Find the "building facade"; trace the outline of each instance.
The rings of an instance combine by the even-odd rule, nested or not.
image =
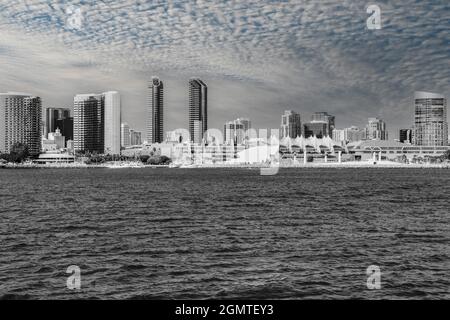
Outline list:
[[[368,123],[366,127],[367,140],[388,140],[388,133],[386,128],[386,124],[382,119],[376,118],[368,118]]]
[[[362,129],[356,126],[350,126],[352,127],[341,129],[334,129],[333,132],[333,140],[337,142],[343,142],[347,143],[359,141],[366,140],[367,136],[366,131],[365,129]]]
[[[57,151],[65,148],[66,145],[65,138],[62,134],[60,130],[60,129],[57,128],[54,132],[49,133],[47,139],[42,139],[42,144],[41,151],[46,152],[53,151]]]
[[[69,140],[73,140],[73,117],[69,117],[69,118],[60,119],[56,120],[56,128],[60,130],[61,134],[65,137],[66,141]]]
[[[164,98],[163,100],[164,92],[164,88],[163,83],[158,77],[153,77],[149,83],[148,88],[148,96],[147,107],[148,111],[147,132],[147,143],[159,143],[163,142],[164,138],[163,120]]]
[[[447,100],[443,95],[426,92],[415,92],[415,115],[414,140],[416,145],[421,146],[448,146],[448,133],[447,110]]]
[[[137,146],[142,144],[142,133],[138,131],[132,130],[131,128],[130,133],[130,142],[131,146]]]
[[[128,124],[126,123],[122,123],[121,126],[121,147],[124,148],[128,147],[131,145],[130,138],[130,128]]]
[[[40,153],[41,145],[41,98],[26,94],[9,92],[11,93],[0,93],[0,152],[7,153],[11,153],[14,143],[21,143],[28,146],[29,154],[36,155]]]
[[[412,129],[400,129],[399,134],[399,142],[404,143],[412,144],[413,142],[413,134],[414,130]]]
[[[203,134],[208,130],[208,108],[207,97],[208,93],[207,86],[202,80],[198,79],[191,79],[189,82],[189,132],[191,137],[191,141],[197,143],[201,143],[203,138]]]
[[[74,97],[74,151],[83,153],[86,152],[91,152],[104,153],[104,140],[105,136],[104,131],[104,97],[100,94],[79,94]]]
[[[58,127],[61,131],[62,136],[66,133],[62,130],[62,128],[58,126],[58,121],[60,121],[66,119],[70,119],[70,115],[71,115],[70,109],[64,108],[46,108],[45,111],[45,126],[44,135],[47,139],[49,133],[53,133],[57,131],[56,130]]]
[[[120,94],[116,91],[110,91],[102,94],[104,102],[104,113],[105,111],[104,122],[105,133],[104,142],[105,143],[104,152],[107,154],[117,155],[120,154],[121,148],[121,101]]]
[[[303,133],[302,131],[301,118],[300,114],[290,110],[287,110],[281,117],[281,127],[280,131],[281,135],[281,138],[287,137],[296,138],[297,136],[301,136]]]
[[[227,144],[243,144],[247,138],[248,131],[251,127],[251,120],[244,118],[238,118],[238,119],[231,121],[225,123],[224,128],[224,142]]]
[[[307,138],[308,137],[315,136],[319,138],[326,137],[333,137],[333,131],[335,128],[335,116],[330,115],[326,112],[315,112],[311,117],[311,121],[303,125],[303,136]]]
[[[312,137],[314,136],[318,138],[322,138],[325,137],[330,136],[329,126],[327,123],[323,122],[309,122],[305,124],[304,125],[304,130],[303,128],[305,138]]]

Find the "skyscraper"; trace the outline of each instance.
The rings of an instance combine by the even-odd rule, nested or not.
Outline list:
[[[123,148],[131,146],[130,145],[130,128],[128,124],[126,123],[122,123],[121,126],[121,145]]]
[[[333,131],[335,127],[335,116],[331,115],[326,112],[315,112],[311,117],[311,123],[318,123],[320,122],[327,123],[327,135],[331,137]]]
[[[412,144],[413,138],[413,130],[411,129],[400,129],[399,134],[399,141],[403,143],[407,143]]]
[[[141,137],[142,136],[141,132],[137,131],[131,129],[130,132],[130,144],[133,146],[141,145],[142,144]]]
[[[376,118],[369,118],[368,121],[368,125],[366,126],[367,138],[369,140],[388,140],[388,133],[386,129],[386,124],[382,119]]]
[[[41,145],[41,98],[22,93],[18,93],[11,92],[7,93],[0,93],[0,152],[9,153],[15,143],[21,143],[28,146],[29,154],[34,155],[39,154]]]
[[[333,137],[333,131],[335,127],[335,116],[330,115],[326,112],[315,112],[311,117],[311,121],[303,125],[303,132],[305,137],[315,136],[321,138],[326,136]]]
[[[203,138],[203,134],[207,131],[208,127],[207,102],[207,86],[202,80],[198,79],[191,79],[189,82],[189,131],[191,136],[191,140],[196,143],[201,143]]]
[[[104,119],[104,125],[105,131],[104,144],[105,142],[104,152],[108,154],[112,154],[116,155],[120,154],[121,146],[121,103],[120,94],[116,91],[110,91],[102,94],[104,101],[104,110],[105,114]]]
[[[251,121],[246,118],[238,118],[238,119],[231,121],[226,122],[224,126],[224,142],[230,144],[243,144],[245,141],[247,132],[251,127]]]
[[[294,138],[295,138],[302,135],[302,131],[301,118],[300,114],[290,110],[288,110],[282,115],[281,120],[281,138],[287,137]]]
[[[60,119],[56,120],[56,126],[57,130],[59,128],[62,135],[65,137],[66,141],[71,140],[73,140],[73,117],[69,117],[69,118]]]
[[[45,129],[44,133],[45,137],[47,137],[49,133],[54,133],[58,127],[58,120],[70,119],[70,109],[64,108],[46,108],[45,111]],[[65,132],[59,127],[60,131],[61,129],[61,133],[64,137]]]
[[[447,111],[447,100],[443,95],[426,92],[415,92],[415,135],[414,137],[416,145],[423,146],[444,146],[448,145],[448,134]]]
[[[341,129],[334,129],[333,132],[333,140],[337,142],[346,142],[344,143],[355,142],[365,140],[366,140],[367,134],[366,129],[362,129],[358,127],[354,126],[350,126],[352,127]]]
[[[147,135],[147,143],[160,143],[164,141],[163,134],[163,98],[164,92],[163,87],[163,83],[158,77],[153,77],[148,86],[148,99],[147,104],[148,112]]]
[[[318,121],[314,122],[312,121],[305,124],[304,125],[304,135],[306,138],[310,137],[315,136],[318,138],[322,138],[330,135],[329,129],[329,125],[325,122]]]
[[[105,135],[104,124],[104,97],[100,94],[79,94],[74,97],[74,151],[85,152],[94,152],[103,153],[105,145],[104,142]]]

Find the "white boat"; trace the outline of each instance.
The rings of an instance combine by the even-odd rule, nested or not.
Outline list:
[[[180,168],[198,168],[198,165],[192,164],[184,164],[179,167]]]
[[[133,162],[116,162],[114,163],[109,163],[104,166],[107,168],[113,169],[126,168],[141,168],[145,166],[142,164],[137,163]]]

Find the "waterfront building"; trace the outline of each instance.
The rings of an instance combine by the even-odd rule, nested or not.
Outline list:
[[[279,147],[280,153],[285,154],[301,154],[305,153],[312,154],[323,154],[328,153],[347,152],[345,143],[341,142],[337,142],[333,140],[330,136],[320,137],[314,136],[310,136],[307,138],[302,136],[294,139],[289,137],[286,137],[280,140]]]
[[[287,110],[281,117],[281,138],[288,137],[295,138],[302,135],[302,131],[301,118],[300,114],[290,110]]]
[[[74,141],[72,140],[68,140],[66,143],[66,147],[68,151],[73,152],[74,150]]]
[[[71,140],[73,140],[73,117],[67,117],[69,118],[57,119],[56,122],[56,128],[59,129],[60,129],[61,134],[65,137],[66,141]]]
[[[148,85],[148,92],[147,107],[148,111],[147,130],[147,143],[159,143],[163,142],[163,128],[164,98],[163,100],[164,92],[164,88],[163,83],[158,77],[153,77]]]
[[[304,124],[303,129],[303,135],[307,138],[313,136],[320,138],[330,136],[328,137],[332,137],[333,130],[335,129],[335,116],[330,115],[326,112],[315,112],[311,117],[311,121]]]
[[[315,136],[316,137],[321,138],[325,137],[330,136],[329,126],[327,123],[323,122],[309,122],[305,124],[304,125],[304,135],[306,138]]]
[[[447,100],[443,95],[427,92],[415,92],[415,116],[414,139],[415,145],[422,146],[444,146],[448,145],[448,133],[447,110]]]
[[[39,154],[41,147],[41,101],[40,97],[33,96],[29,94],[23,93],[7,92],[9,93],[0,93],[0,152],[6,153],[10,153],[13,145],[16,143],[21,143],[28,146],[29,154],[34,155]]]
[[[326,112],[315,112],[311,117],[311,122],[313,123],[318,122],[322,122],[327,123],[328,127],[327,130],[329,134],[328,134],[331,138],[332,134],[333,129],[334,131],[335,125],[335,116],[331,115]]]
[[[200,143],[203,139],[203,135],[208,129],[208,110],[207,95],[208,93],[207,86],[202,80],[198,79],[189,79],[189,132],[191,137],[191,141],[196,143]]]
[[[403,143],[407,143],[412,144],[413,142],[413,134],[414,130],[412,129],[400,129],[399,134],[399,142]]]
[[[141,145],[142,143],[142,136],[141,132],[137,131],[131,129],[130,132],[130,142],[131,146]]]
[[[104,153],[114,155],[120,154],[121,146],[121,101],[120,94],[116,91],[109,91],[102,94],[104,102],[104,145]]]
[[[77,94],[74,98],[74,150],[82,153],[87,152],[92,152],[103,153],[105,145],[104,140],[105,136],[104,131],[104,97],[100,94]]]
[[[56,164],[73,163],[75,162],[75,158],[74,156],[67,153],[63,153],[52,151],[40,154],[38,158],[32,162],[35,162],[33,163],[46,164]]]
[[[333,141],[338,142],[342,142],[346,141],[345,130],[346,129],[334,129],[332,135],[332,137]]]
[[[179,129],[175,130],[166,132],[166,142],[177,143],[183,143],[191,141],[191,140],[189,137],[189,131],[188,131],[185,129]]]
[[[384,160],[394,160],[404,156],[409,160],[416,158],[437,157],[442,156],[446,151],[450,150],[450,146],[417,146],[396,141],[376,140],[368,140],[347,144],[348,152],[354,155],[356,160],[370,160],[374,158]]]
[[[352,127],[341,129],[334,129],[333,132],[333,140],[337,142],[343,142],[347,143],[359,141],[364,140],[366,140],[367,136],[366,129],[362,129],[356,126],[350,126]]]
[[[368,119],[368,123],[366,127],[367,140],[388,140],[388,133],[386,129],[386,123],[381,119],[374,117],[376,118],[370,118]]]
[[[130,128],[128,124],[126,123],[122,123],[121,126],[121,147],[124,148],[128,147],[131,145],[130,136]]]
[[[61,149],[65,148],[65,138],[61,133],[60,129],[57,128],[55,131],[48,134],[47,145],[48,143],[52,143],[54,144],[56,149]]]
[[[224,126],[224,142],[227,144],[244,144],[246,139],[247,139],[246,134],[247,135],[249,129],[251,129],[251,121],[246,118],[238,118],[238,119],[226,122]]]
[[[67,136],[72,136],[72,134],[68,132],[64,132],[64,130],[57,124],[61,124],[61,121],[65,119],[70,119],[70,113],[71,115],[70,109],[66,108],[46,108],[45,111],[45,127],[44,136],[47,138],[49,133],[54,133],[57,128],[58,128],[62,131],[62,135]],[[60,121],[59,123],[57,122]]]

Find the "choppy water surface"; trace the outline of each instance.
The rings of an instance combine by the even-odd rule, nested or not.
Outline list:
[[[0,170],[0,298],[99,298],[106,299],[129,298],[364,298],[450,298],[450,203],[450,169],[285,169],[275,176],[260,176],[258,170],[238,169],[61,169],[34,170]],[[82,289],[77,293],[66,288],[66,267],[77,264],[81,269]],[[382,289],[369,291],[366,286],[366,267],[377,264],[382,270]]]

